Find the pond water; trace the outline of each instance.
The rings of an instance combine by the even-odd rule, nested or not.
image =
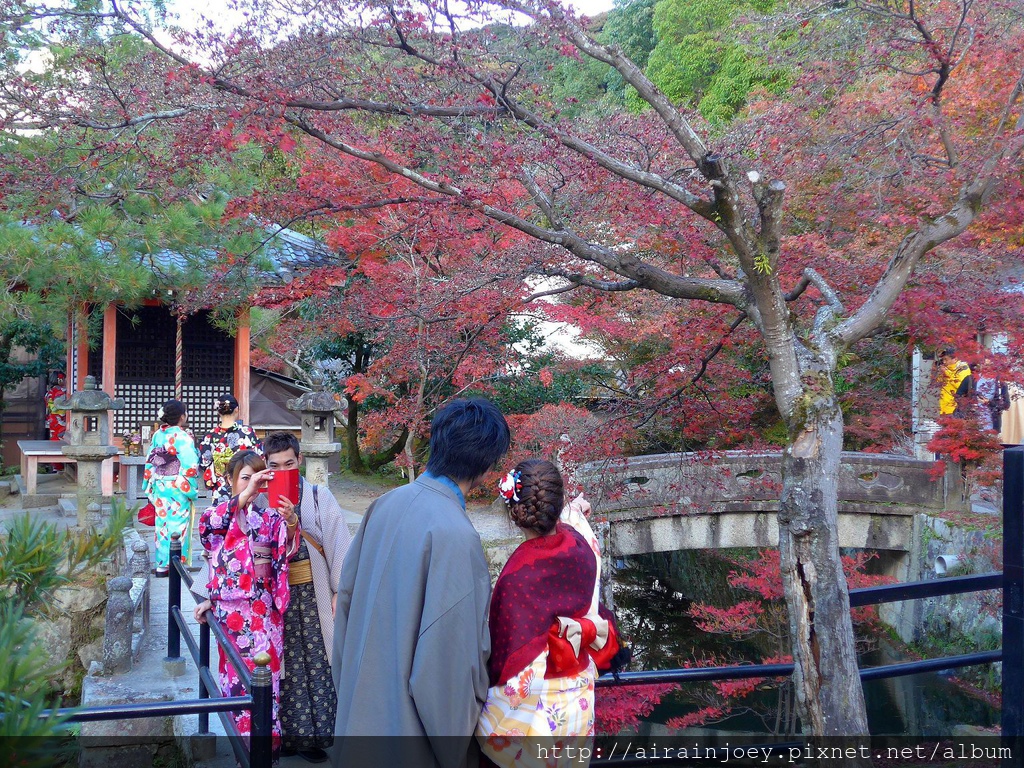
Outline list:
[[[639,556],[617,560],[613,585],[619,628],[629,638],[635,654],[631,669],[659,669],[757,662],[783,653],[786,620],[783,606],[765,622],[769,631],[743,639],[701,631],[687,612],[696,601],[725,608],[751,596],[729,586],[726,576],[735,566],[714,553],[693,551]],[[927,674],[867,682],[864,687],[870,728],[873,734],[951,736],[958,725],[990,727],[999,723],[999,710],[970,695],[939,674]],[[788,684],[767,684],[745,698],[729,715],[706,723],[717,730],[768,733],[789,731],[793,720],[793,705]],[[720,706],[723,700],[709,683],[689,684],[666,696],[645,719],[642,730],[661,729],[663,724],[710,706]],[[905,660],[879,630],[858,628],[862,666],[877,666]],[[728,551],[719,554],[735,557],[752,552]]]

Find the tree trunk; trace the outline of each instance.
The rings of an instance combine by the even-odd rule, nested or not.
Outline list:
[[[348,397],[346,433],[346,446],[349,470],[356,474],[368,474],[368,470],[361,455],[359,445],[358,418],[358,404],[352,397]]]
[[[371,454],[367,459],[367,463],[371,471],[376,471],[385,465],[393,461],[402,451],[406,443],[409,432],[407,425],[401,431],[396,439],[390,447],[379,453]]]
[[[780,561],[789,617],[795,667],[793,683],[804,733],[817,737],[867,737],[868,731],[865,704],[858,671],[847,584],[840,560],[838,534],[838,483],[843,437],[842,412],[831,394],[804,392],[803,407],[795,409],[791,432],[795,437],[783,454],[782,475],[783,486],[780,513]],[[845,762],[847,766],[869,766],[870,760]]]
[[[415,442],[415,432],[410,429],[404,448],[404,452],[408,467],[408,481],[410,484],[414,482],[417,476],[416,472],[414,444]]]

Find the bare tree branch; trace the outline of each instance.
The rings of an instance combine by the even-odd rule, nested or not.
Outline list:
[[[588,241],[570,232],[543,227],[517,215],[471,198],[459,188],[447,182],[433,180],[408,167],[402,165],[381,153],[357,148],[329,135],[299,117],[285,114],[286,120],[312,137],[348,155],[377,164],[428,190],[451,197],[466,207],[477,211],[493,220],[511,227],[542,241],[563,248],[579,258],[596,263],[622,276],[636,281],[646,287],[668,296],[701,300],[740,306],[746,304],[746,294],[740,281],[694,278],[678,275],[645,262],[630,252],[621,253],[602,245]]]

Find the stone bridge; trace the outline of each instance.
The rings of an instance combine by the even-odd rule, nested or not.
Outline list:
[[[773,547],[778,545],[777,514],[781,488],[781,453],[722,452],[659,454],[580,466],[577,474],[597,512],[610,520],[609,547],[611,557],[665,551],[743,547]],[[841,547],[892,550],[894,555],[913,549],[915,513],[963,508],[962,489],[956,470],[935,481],[928,475],[935,462],[894,455],[843,452],[839,480],[839,535]]]

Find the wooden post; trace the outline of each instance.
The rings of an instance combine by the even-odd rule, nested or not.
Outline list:
[[[116,374],[117,335],[117,308],[115,304],[111,303],[104,308],[103,323],[102,362],[101,380],[102,388],[111,398],[115,398]],[[115,459],[103,462],[101,473],[102,491],[105,496],[113,494],[113,474]],[[106,411],[108,433],[112,443],[117,444],[117,439],[114,434],[113,423],[113,411]]]
[[[69,310],[68,315],[66,334],[66,357],[65,380],[65,388],[69,393],[75,391],[76,386],[74,366],[75,354],[76,332],[77,325],[74,310]]]
[[[234,394],[239,404],[239,416],[245,423],[249,423],[250,417],[250,316],[249,309],[247,308],[239,312],[237,329],[235,337],[234,362]]]
[[[115,396],[116,359],[117,339],[117,307],[113,304],[108,304],[104,310],[103,323],[102,369],[101,374],[102,390],[112,397]]]

